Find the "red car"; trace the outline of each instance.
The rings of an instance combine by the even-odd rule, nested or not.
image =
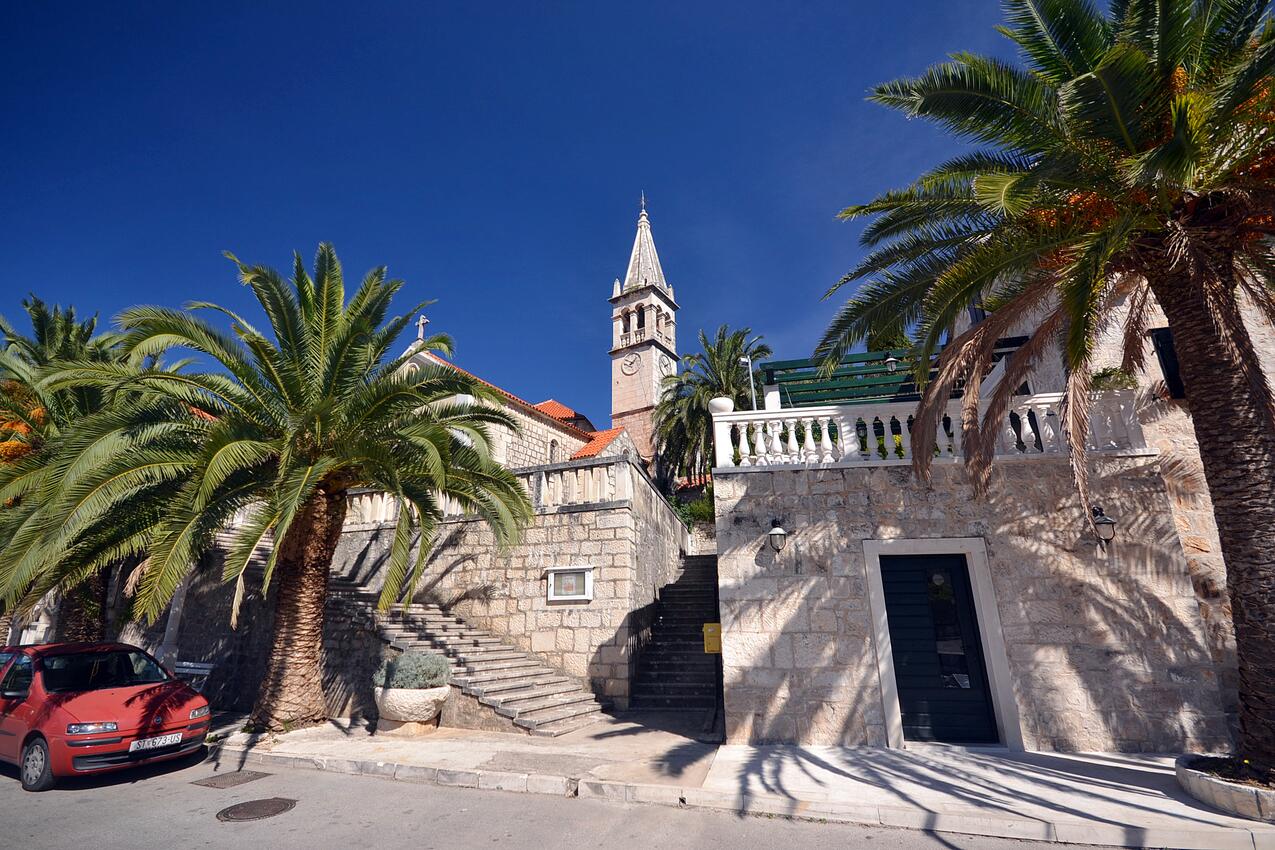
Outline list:
[[[190,754],[202,747],[210,724],[209,705],[202,696],[162,667],[152,656],[137,647],[114,643],[0,647],[0,760],[17,763],[23,788],[29,791],[46,791],[61,777],[109,771]]]

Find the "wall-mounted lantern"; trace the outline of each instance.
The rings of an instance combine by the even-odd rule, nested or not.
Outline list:
[[[1116,532],[1117,522],[1106,514],[1104,510],[1101,506],[1093,506],[1091,510],[1092,516],[1092,522],[1096,535],[1101,543],[1105,544],[1113,540]]]
[[[772,527],[768,534],[768,541],[770,546],[776,553],[780,553],[785,547],[786,543],[787,533],[778,519],[772,520]]]

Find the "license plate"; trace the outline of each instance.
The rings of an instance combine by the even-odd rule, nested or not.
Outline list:
[[[129,747],[129,752],[134,752],[143,751],[160,748],[180,743],[182,739],[182,733],[177,733],[145,739],[134,740]]]

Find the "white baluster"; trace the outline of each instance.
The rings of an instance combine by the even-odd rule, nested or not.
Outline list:
[[[785,449],[783,444],[782,431],[782,423],[779,421],[773,421],[768,424],[770,436],[770,444],[768,448],[768,461],[773,464],[780,464],[785,462]]]
[[[739,436],[739,441],[740,467],[748,467],[753,465],[751,441],[749,435],[750,427],[748,423],[741,422],[738,426]]]
[[[819,462],[820,456],[819,446],[814,434],[814,418],[807,417],[800,420],[803,428],[802,451],[802,460],[807,464],[815,464]]]
[[[796,419],[787,419],[784,423],[787,429],[786,462],[796,464],[801,462],[802,458],[801,450],[798,441],[797,430],[797,426],[800,420]]]
[[[831,432],[834,422],[833,418],[829,417],[821,417],[819,421],[821,433],[820,437],[818,450],[820,462],[824,464],[829,464],[834,461],[833,446],[831,438]]]
[[[1057,453],[1057,434],[1056,419],[1051,418],[1052,408],[1049,404],[1041,404],[1033,405],[1033,411],[1035,415],[1040,443],[1042,453],[1051,454]]]
[[[909,417],[905,414],[898,417],[902,447],[903,459],[909,459],[913,456],[911,431]]]
[[[1008,411],[1003,417],[997,438],[997,454],[1008,455],[1019,454],[1017,445],[1018,435],[1014,429],[1012,417]],[[1010,412],[1017,413],[1012,407]]]

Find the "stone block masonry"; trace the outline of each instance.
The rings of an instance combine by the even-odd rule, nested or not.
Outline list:
[[[648,624],[642,619],[660,587],[674,580],[678,570],[683,526],[634,461],[627,458],[599,458],[594,465],[622,470],[632,484],[607,492],[625,497],[591,502],[579,501],[538,508],[533,522],[517,544],[501,552],[490,530],[476,519],[457,518],[441,524],[433,551],[428,555],[425,579],[414,595],[416,600],[444,605],[468,621],[544,658],[545,662],[590,685],[594,693],[620,708],[626,707],[638,649]],[[392,524],[348,527],[343,533],[334,562],[334,574],[350,578],[371,589],[379,589],[393,534]],[[547,568],[585,565],[593,568],[593,599],[588,601],[550,602],[547,598]],[[549,471],[563,467],[589,468],[578,462],[546,466]]]
[[[578,679],[598,696],[619,708],[627,708],[629,689],[658,588],[675,580],[684,528],[633,457],[613,455],[516,470],[531,481],[541,474],[535,518],[516,545],[500,551],[491,531],[477,519],[456,517],[441,524],[417,599],[447,605],[453,612]],[[249,569],[239,629],[229,627],[234,584],[221,581],[222,559],[217,552],[203,561],[192,578],[178,636],[177,659],[215,664],[205,690],[216,709],[243,711],[250,709],[265,671],[273,624],[273,593],[262,593],[260,566]],[[324,638],[324,684],[332,716],[365,717],[374,714],[370,678],[384,650],[370,614],[330,605]],[[394,527],[391,521],[346,525],[334,559],[333,573],[379,591]],[[548,602],[545,569],[579,564],[593,567],[592,601]],[[165,617],[148,627],[130,624],[120,638],[156,651],[164,633]]]
[[[985,543],[1013,693],[1027,749],[1071,751],[1172,751],[1213,749],[1230,743],[1216,669],[1157,458],[1145,457],[1095,457],[1091,483],[1093,498],[1121,520],[1117,540],[1103,551],[1089,532],[1065,459],[998,462],[990,496],[977,500],[962,467],[936,464],[929,487],[916,481],[907,467],[715,472],[715,483],[728,742],[882,746],[888,741],[863,542],[868,540],[981,538]],[[788,546],[777,556],[765,542],[773,518],[789,532]]]

